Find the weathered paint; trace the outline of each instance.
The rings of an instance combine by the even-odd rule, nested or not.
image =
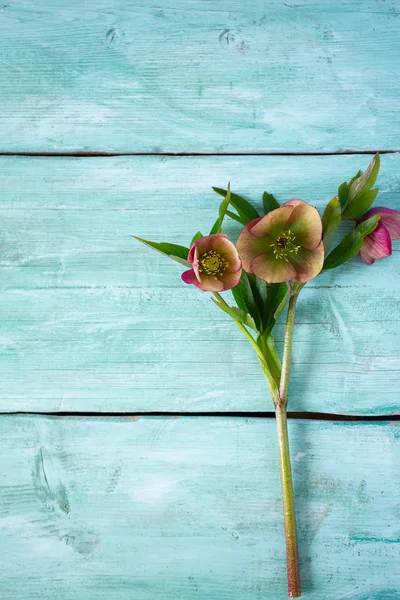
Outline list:
[[[6,1],[0,9],[0,77],[1,83],[0,150],[60,151],[83,150],[136,152],[185,151],[221,152],[238,151],[305,151],[386,148],[399,148],[400,106],[400,37],[399,6],[397,0],[288,0],[247,0],[245,9],[242,0],[220,0],[216,2],[201,0],[162,0],[142,2],[121,0],[26,0],[18,2]]]
[[[227,600],[284,600],[286,587],[284,538],[275,426],[274,419],[183,417],[179,419],[144,417],[137,421],[114,418],[56,418],[4,416],[0,418],[0,446],[3,459],[0,474],[0,546],[3,550],[0,595],[4,599],[132,600],[206,599]],[[334,600],[399,600],[400,576],[395,566],[400,560],[398,517],[399,423],[357,424],[290,420],[289,429],[293,460],[302,581],[304,598]]]
[[[280,202],[298,196],[322,208],[335,193],[340,183],[368,165],[369,156],[299,157],[151,157],[90,158],[0,158],[1,267],[0,300],[4,317],[0,325],[1,362],[0,397],[2,411],[189,411],[272,410],[272,405],[255,354],[232,322],[212,304],[209,296],[181,283],[181,267],[133,240],[130,235],[187,244],[196,230],[208,231],[215,219],[219,200],[210,185],[225,186],[230,179],[233,190],[246,195],[258,206],[264,188],[276,194]],[[393,256],[366,267],[358,259],[309,283],[301,294],[296,317],[293,365],[290,392],[290,409],[353,414],[392,414],[399,411],[399,245],[395,243]],[[399,155],[383,155],[377,204],[400,209],[398,191]],[[277,347],[282,347],[284,327],[282,322],[276,330]],[[227,230],[234,238],[240,229],[231,223]]]

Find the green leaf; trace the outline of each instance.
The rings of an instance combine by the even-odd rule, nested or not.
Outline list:
[[[229,217],[237,222],[242,223],[240,224],[245,225],[247,224],[247,220],[242,218],[236,214],[229,210],[226,210],[226,216],[230,216]]]
[[[263,195],[263,205],[265,214],[267,214],[273,210],[274,210],[280,207],[280,205],[273,195],[266,192],[264,192]]]
[[[257,329],[253,319],[248,313],[236,307],[225,306],[225,305],[217,301],[216,299],[212,298],[213,302],[222,310],[233,318],[234,320],[239,322],[246,326],[251,328],[257,331]]]
[[[342,212],[344,211],[347,205],[349,196],[349,186],[346,181],[339,186],[338,191],[338,197]]]
[[[322,236],[324,247],[325,253],[329,250],[332,244],[333,240],[341,221],[341,206],[339,200],[336,195],[328,204],[326,207],[322,217]]]
[[[220,233],[222,230],[222,223],[231,200],[230,183],[228,183],[228,187],[224,199],[220,204],[219,209],[219,215],[210,232],[210,235],[216,233]]]
[[[324,263],[323,270],[335,268],[339,266],[357,254],[361,249],[364,238],[375,230],[381,216],[377,214],[358,225],[355,229],[345,236],[341,242],[327,257]]]
[[[351,179],[349,183],[345,182],[339,186],[338,191],[338,196],[341,207],[343,213],[348,203],[349,199],[350,186],[352,185],[354,181],[360,177],[362,173],[360,169],[357,174]]]
[[[224,199],[221,203],[219,209],[219,215],[222,225],[222,221],[225,215],[225,213],[229,205],[231,198],[230,184],[228,181],[228,185],[226,195]]]
[[[169,257],[177,262],[186,266],[191,266],[187,259],[189,251],[189,248],[175,244],[171,244],[167,242],[163,242],[159,243],[145,240],[136,236],[131,236],[149,247]]]
[[[208,235],[212,235],[218,232],[220,225],[220,217],[218,217],[210,231],[210,234]]]
[[[286,305],[290,295],[290,289],[286,282],[283,283],[267,284],[267,296],[265,301],[262,320],[263,334],[269,334],[272,330],[279,316]]]
[[[260,314],[261,315],[263,311],[265,301],[267,297],[267,286],[266,282],[260,279],[253,274],[247,272],[247,276],[253,293],[254,298]]]
[[[350,203],[362,190],[370,190],[375,183],[379,172],[380,164],[380,159],[379,154],[376,154],[371,161],[366,171],[361,175],[350,182],[350,190],[349,197]]]
[[[261,317],[253,291],[253,288],[250,282],[251,275],[247,274],[243,269],[241,276],[241,279],[238,285],[231,289],[232,294],[239,308],[245,312],[250,314],[259,330],[261,329]]]
[[[361,175],[354,177],[348,185],[348,200],[343,213],[343,218],[348,219],[358,219],[370,208],[378,192],[377,190],[371,190],[376,181],[379,172],[380,164],[380,158],[378,153],[373,158],[365,172]]]
[[[230,204],[235,208],[239,215],[243,220],[246,220],[246,224],[252,220],[260,217],[256,209],[246,200],[237,194],[231,193],[230,198]],[[221,188],[213,187],[212,189],[221,196],[226,197],[228,191]]]
[[[352,178],[348,184],[349,189],[350,187],[356,179],[357,179],[362,175],[362,171],[360,170],[359,170],[356,175]]]
[[[262,336],[258,336],[257,341],[259,346],[262,351],[270,373],[279,389],[280,380],[281,376],[281,365],[280,360],[275,348],[274,340],[273,335],[271,333]]]
[[[378,188],[375,188],[371,190],[363,190],[348,207],[342,216],[347,219],[349,218],[353,219],[357,219],[361,217],[372,205],[378,193]]]
[[[202,238],[203,237],[204,237],[202,233],[199,230],[193,237],[190,243],[190,247],[191,247],[193,243],[197,240]]]

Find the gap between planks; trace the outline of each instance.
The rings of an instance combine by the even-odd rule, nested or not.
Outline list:
[[[88,151],[55,151],[47,152],[43,151],[39,152],[19,151],[0,151],[0,156],[15,156],[38,157],[73,157],[80,158],[132,156],[149,156],[194,157],[231,156],[235,157],[260,156],[280,156],[284,157],[293,156],[331,156],[354,155],[375,155],[376,153],[383,154],[395,154],[400,152],[400,149],[381,149],[361,150],[347,149],[339,151],[279,152],[223,152],[219,153],[211,152],[181,152],[165,151],[143,152],[124,152]]]
[[[272,411],[265,412],[217,411],[200,412],[168,411],[127,412],[70,411],[12,411],[8,412],[0,412],[0,416],[23,416],[21,415],[36,416],[71,417],[107,418],[112,417],[118,418],[123,417],[168,417],[172,418],[181,417],[196,417],[239,418],[263,418],[274,419],[276,414]],[[381,422],[400,421],[400,414],[388,415],[347,415],[331,413],[308,412],[304,411],[300,412],[294,412],[288,411],[287,416],[290,419],[332,421],[363,422],[372,422],[377,421]]]

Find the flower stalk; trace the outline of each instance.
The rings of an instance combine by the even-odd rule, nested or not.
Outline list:
[[[295,507],[288,435],[287,420],[287,406],[293,331],[295,310],[298,294],[302,286],[292,289],[289,303],[286,324],[281,377],[279,395],[279,401],[275,403],[280,469],[282,492],[286,546],[288,590],[288,598],[296,598],[301,596],[299,561],[298,556],[298,545],[296,527]]]
[[[295,509],[290,457],[287,423],[287,413],[285,405],[277,404],[275,409],[276,414],[278,441],[281,481],[283,502],[286,545],[287,572],[288,586],[288,598],[297,598],[301,596],[300,577],[298,554],[298,547],[296,527]]]

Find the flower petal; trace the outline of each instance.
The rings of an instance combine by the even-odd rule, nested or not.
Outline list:
[[[317,276],[322,269],[324,260],[324,248],[322,240],[316,248],[312,249],[300,248],[297,254],[292,254],[288,257],[297,274],[293,277],[293,281],[304,283]]]
[[[243,264],[244,269],[249,272],[251,271],[251,263],[253,259],[269,250],[273,240],[269,238],[268,239],[256,237],[252,233],[252,223],[260,221],[262,219],[256,219],[248,224],[242,231],[238,239],[236,247]]]
[[[223,290],[228,290],[234,287],[240,283],[240,282],[242,270],[241,268],[234,272],[227,272],[222,275],[224,276],[221,276],[220,280],[223,285]]]
[[[191,263],[193,267],[193,269],[198,280],[199,281],[201,280],[201,276],[199,270],[199,257],[198,248],[196,243],[195,241],[189,253],[188,258],[189,263]]]
[[[285,232],[287,223],[290,216],[294,209],[290,205],[285,207],[280,207],[271,211],[257,222],[251,229],[252,235],[258,237],[267,237],[271,238],[271,243],[273,243],[275,239]]]
[[[364,238],[362,247],[359,254],[362,261],[366,264],[373,264],[376,259],[383,258],[392,255],[392,245],[390,233],[384,224],[380,220],[375,230]]]
[[[294,200],[290,202],[296,203],[287,222],[287,227],[295,236],[295,243],[307,249],[313,249],[317,248],[321,241],[322,235],[322,222],[318,210],[306,202],[298,200]]]
[[[214,250],[220,253],[223,258],[227,261],[229,265],[228,270],[232,272],[238,271],[241,267],[241,260],[239,256],[238,252],[234,244],[227,238],[223,238],[218,240],[218,244],[214,244]]]
[[[277,259],[272,250],[269,252],[259,255],[252,260],[250,272],[254,273],[258,277],[268,283],[279,283],[290,280],[297,274],[290,262],[286,262],[284,259]]]
[[[224,290],[224,283],[220,280],[211,275],[206,275],[202,274],[202,281],[193,284],[203,291],[208,291],[219,292]]]
[[[400,239],[400,211],[383,207],[374,207],[366,212],[363,216],[361,220],[365,220],[372,216],[376,214],[380,214],[381,216],[380,222],[385,226],[389,233],[392,240],[396,240]]]
[[[211,276],[207,275],[203,276],[201,281],[198,280],[195,273],[193,269],[183,272],[181,277],[184,282],[188,284],[192,284],[203,291],[222,291],[225,289],[230,289],[229,287],[225,288],[223,282],[218,280]],[[237,276],[236,274],[231,274]],[[234,287],[233,285],[230,287]],[[240,273],[239,278],[240,280]]]
[[[197,246],[196,247],[199,255],[211,250],[218,250],[218,246],[225,240],[229,242],[230,241],[227,235],[222,233],[214,234],[200,238],[193,243]]]
[[[305,201],[298,199],[292,199],[282,204],[281,206],[290,206],[294,207],[298,205],[303,203]]]
[[[200,283],[199,282],[193,269],[189,269],[191,270],[186,271],[181,274],[181,279],[187,284],[191,284],[196,285],[196,283]]]

